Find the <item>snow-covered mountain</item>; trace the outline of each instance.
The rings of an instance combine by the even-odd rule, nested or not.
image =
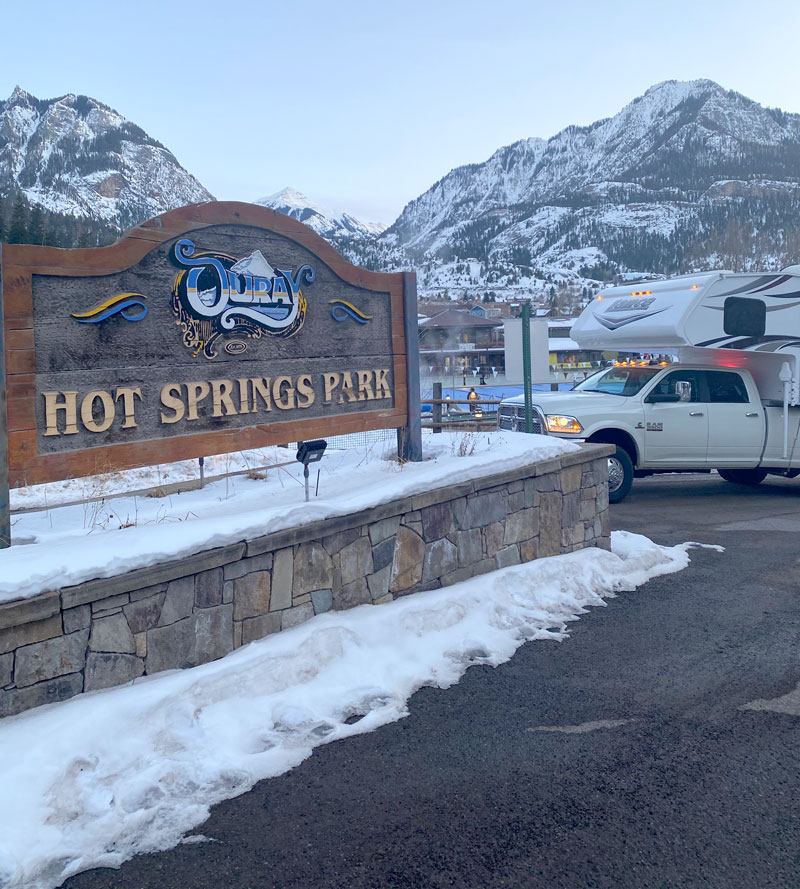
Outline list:
[[[764,107],[709,80],[659,83],[611,117],[584,127],[571,126],[548,139],[529,138],[498,149],[487,161],[456,168],[407,206],[389,229],[324,207],[291,188],[255,202],[304,221],[352,261],[378,270],[417,269],[421,295],[476,301],[493,294],[502,300],[530,295],[566,308],[587,298],[603,279],[672,274],[715,267],[776,269],[800,261],[800,115]],[[114,240],[115,232],[173,207],[212,198],[161,144],[97,100],[73,95],[43,102],[18,88],[0,107],[0,209],[0,239],[14,230],[12,203],[26,198],[31,207],[27,237],[38,243],[76,244],[75,231],[63,237],[58,226],[40,237],[43,207],[51,227],[55,212],[83,218],[80,235],[86,244]],[[107,231],[88,228],[86,219],[107,225]]]
[[[288,187],[272,195],[257,200],[253,203],[273,209],[300,221],[312,228],[322,237],[332,241],[353,238],[372,238],[383,232],[387,228],[383,224],[359,220],[346,212],[327,208],[291,187]]]
[[[0,196],[7,198],[22,193],[31,206],[38,206],[49,212],[95,220],[122,229],[175,207],[213,199],[210,193],[184,169],[167,149],[106,105],[85,96],[66,95],[53,100],[40,100],[16,86],[9,99],[0,104]]]
[[[457,168],[411,202],[368,254],[378,262],[419,268],[421,291],[475,299],[488,289],[511,296],[535,290],[553,295],[557,285],[579,292],[582,283],[624,273],[670,274],[697,268],[777,268],[800,259],[800,115],[769,109],[707,80],[688,82],[669,81],[654,86],[614,116],[585,127],[571,126],[549,139],[527,139],[499,149],[486,162]]]

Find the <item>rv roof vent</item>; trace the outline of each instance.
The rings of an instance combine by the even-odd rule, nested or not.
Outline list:
[[[785,267],[781,271],[782,274],[800,275],[800,264],[796,264],[798,265],[793,265]]]

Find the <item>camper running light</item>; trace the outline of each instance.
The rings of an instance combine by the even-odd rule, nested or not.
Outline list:
[[[580,434],[583,430],[582,424],[575,418],[570,416],[552,415],[546,415],[546,421],[548,432],[560,433]]]

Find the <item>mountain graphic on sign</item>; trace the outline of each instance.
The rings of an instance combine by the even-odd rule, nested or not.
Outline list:
[[[231,266],[231,271],[241,275],[245,274],[270,279],[275,278],[275,271],[263,255],[260,250],[256,250],[248,256],[241,259]]]

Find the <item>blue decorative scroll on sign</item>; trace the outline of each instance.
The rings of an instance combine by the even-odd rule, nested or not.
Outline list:
[[[147,316],[148,310],[143,300],[147,298],[144,294],[136,293],[122,293],[103,302],[86,312],[78,313],[71,313],[73,317],[81,323],[97,324],[117,314],[128,321],[135,322],[141,321]],[[130,311],[137,307],[140,311]]]
[[[334,320],[338,322],[342,322],[350,318],[360,324],[366,324],[373,316],[367,315],[357,308],[350,302],[340,299],[330,300],[332,307],[331,314]]]

